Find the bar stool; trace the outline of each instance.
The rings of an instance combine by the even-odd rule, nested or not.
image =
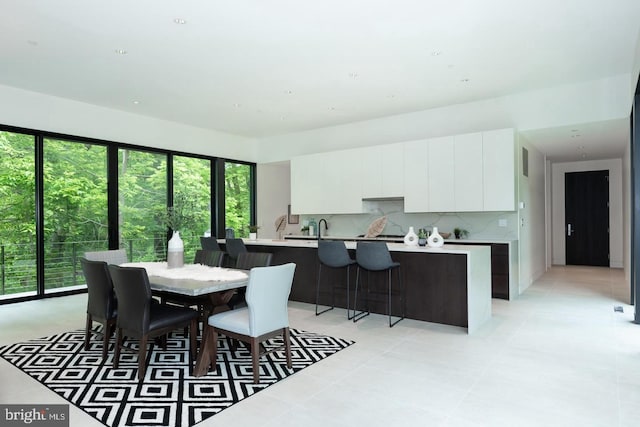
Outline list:
[[[346,286],[347,294],[347,317],[349,321],[354,317],[350,315],[350,267],[357,262],[350,258],[344,242],[342,241],[333,241],[318,239],[318,252],[319,266],[316,293],[316,316],[331,310],[335,307],[335,288],[337,287],[332,285],[331,290],[332,303],[331,307],[327,308],[322,311],[318,312],[318,304],[320,292],[321,274],[323,266],[334,269],[346,268],[347,276]]]
[[[361,269],[367,271],[369,277],[369,272],[379,272],[386,271],[388,276],[388,282],[387,299],[389,322],[389,327],[393,327],[395,324],[404,319],[405,315],[405,300],[404,289],[400,269],[400,263],[392,261],[386,242],[376,242],[358,242],[356,248],[356,260],[358,267],[357,271],[353,320],[356,322],[362,318],[370,314],[369,307],[370,283],[367,283],[367,290],[366,311],[357,312],[358,292],[360,285],[360,275]],[[399,290],[395,293],[400,296],[401,310],[402,310],[401,317],[392,322],[392,271],[397,270],[397,275]]]

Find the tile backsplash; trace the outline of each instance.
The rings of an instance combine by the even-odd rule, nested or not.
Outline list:
[[[513,240],[518,239],[517,212],[473,212],[451,213],[405,213],[402,200],[363,201],[363,214],[321,215],[301,215],[300,220],[300,227],[312,218],[317,222],[322,218],[326,219],[329,225],[328,235],[344,237],[365,234],[371,222],[383,216],[387,215],[387,223],[382,234],[395,235],[405,235],[412,225],[416,233],[419,228],[431,229],[437,226],[439,231],[452,233],[455,227],[465,229],[469,232],[468,239],[498,239]]]

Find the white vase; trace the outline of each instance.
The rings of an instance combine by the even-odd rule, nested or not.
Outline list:
[[[174,231],[172,236],[168,243],[167,260],[168,268],[181,268],[184,264],[184,245],[182,239],[180,238],[179,231]]]
[[[257,240],[257,233],[249,233],[249,239],[252,240]]]
[[[418,246],[419,242],[418,237],[414,231],[414,227],[409,227],[409,232],[405,235],[404,240],[404,244],[408,246]]]
[[[435,248],[442,247],[444,243],[444,239],[442,237],[438,232],[438,231],[437,227],[433,227],[433,230],[427,240],[427,245],[430,247]]]

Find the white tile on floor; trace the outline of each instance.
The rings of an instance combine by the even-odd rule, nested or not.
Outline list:
[[[640,326],[632,323],[634,308],[629,305],[629,287],[621,270],[584,267],[554,267],[513,301],[493,300],[493,319],[472,337],[462,328],[434,324],[407,319],[389,329],[386,315],[371,315],[356,323],[346,320],[346,310],[338,308],[316,317],[314,305],[294,302],[290,304],[291,327],[356,341],[354,345],[223,411],[197,426],[285,426],[325,427],[366,425],[370,427],[386,426],[488,427],[515,426],[636,426],[640,415]],[[0,306],[0,345],[84,327],[86,294],[25,303]],[[65,402],[58,396],[0,359],[0,403]],[[71,427],[102,425],[81,411],[72,408]],[[614,313],[613,307],[623,306],[624,313]]]

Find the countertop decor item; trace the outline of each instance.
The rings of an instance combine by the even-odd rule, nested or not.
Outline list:
[[[380,234],[381,234],[387,222],[387,218],[388,217],[384,216],[382,217],[377,219],[372,222],[369,226],[366,235],[365,233],[365,237],[371,238],[376,237]]]
[[[460,239],[465,237],[468,236],[468,231],[465,229],[460,228],[456,227],[455,229],[454,227],[454,235],[456,239]]]
[[[287,223],[287,215],[283,214],[276,219],[274,224],[278,235],[278,240],[282,240],[282,234],[284,231],[286,227]]]
[[[408,246],[417,246],[419,245],[418,236],[414,231],[414,227],[410,226],[409,229],[408,233],[405,235],[404,240],[404,244]]]
[[[428,237],[427,242],[428,246],[434,248],[442,247],[444,243],[444,239],[443,238],[438,232],[438,231],[437,227],[433,227],[433,230],[430,236]]]
[[[184,245],[179,233],[179,231],[174,231],[172,236],[168,243],[167,260],[168,268],[178,268],[183,267],[184,263]]]

